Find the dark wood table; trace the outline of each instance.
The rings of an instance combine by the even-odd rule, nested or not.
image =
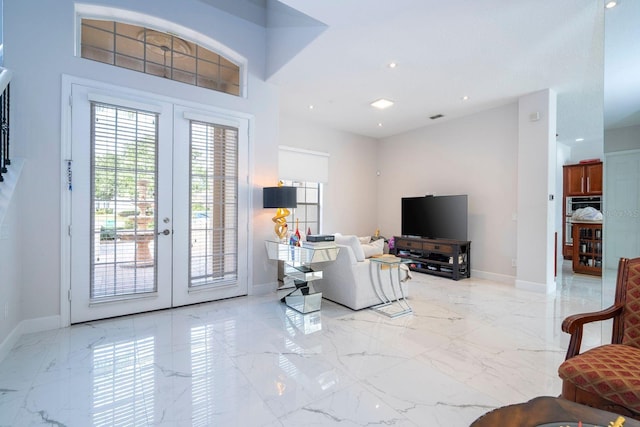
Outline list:
[[[611,422],[616,420],[619,415],[593,408],[560,398],[548,397],[537,397],[525,403],[511,405],[496,409],[482,416],[472,423],[471,427],[500,427],[504,426],[533,427],[543,424],[557,422],[582,422],[606,427]],[[625,416],[624,427],[640,427],[640,421],[635,420]]]

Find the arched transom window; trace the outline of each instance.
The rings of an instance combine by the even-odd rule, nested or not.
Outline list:
[[[82,18],[81,23],[81,57],[186,83],[238,96],[241,94],[240,83],[240,67],[228,59],[204,47],[171,34],[140,26],[114,21]]]

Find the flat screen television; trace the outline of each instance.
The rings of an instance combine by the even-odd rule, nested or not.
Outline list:
[[[467,195],[448,195],[442,196],[408,197],[402,199],[401,233],[405,236],[412,236],[435,239],[449,239],[466,241],[468,232],[467,219],[468,199]]]

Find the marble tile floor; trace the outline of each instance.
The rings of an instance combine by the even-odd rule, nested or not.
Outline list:
[[[279,303],[280,295],[237,298],[205,304],[77,325],[67,328],[23,336],[0,365],[0,426],[357,426],[382,425],[405,426],[468,426],[473,420],[496,407],[527,400],[540,395],[559,395],[561,384],[555,371],[563,359],[569,337],[560,331],[561,320],[569,314],[600,309],[600,280],[561,273],[559,291],[549,296],[475,278],[457,281],[415,273],[409,292],[414,314],[394,320],[367,309],[356,312],[324,300],[321,311],[303,316]],[[600,328],[586,332],[584,342],[588,346],[600,344]]]

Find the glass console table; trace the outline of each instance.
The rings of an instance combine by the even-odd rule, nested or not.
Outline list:
[[[322,293],[314,290],[311,282],[323,278],[322,271],[312,270],[311,265],[335,260],[339,251],[338,247],[318,248],[308,248],[301,246],[295,246],[273,241],[266,241],[265,245],[269,259],[284,261],[284,278],[285,288],[296,288],[282,299],[286,305],[303,314],[320,310],[321,305]]]

